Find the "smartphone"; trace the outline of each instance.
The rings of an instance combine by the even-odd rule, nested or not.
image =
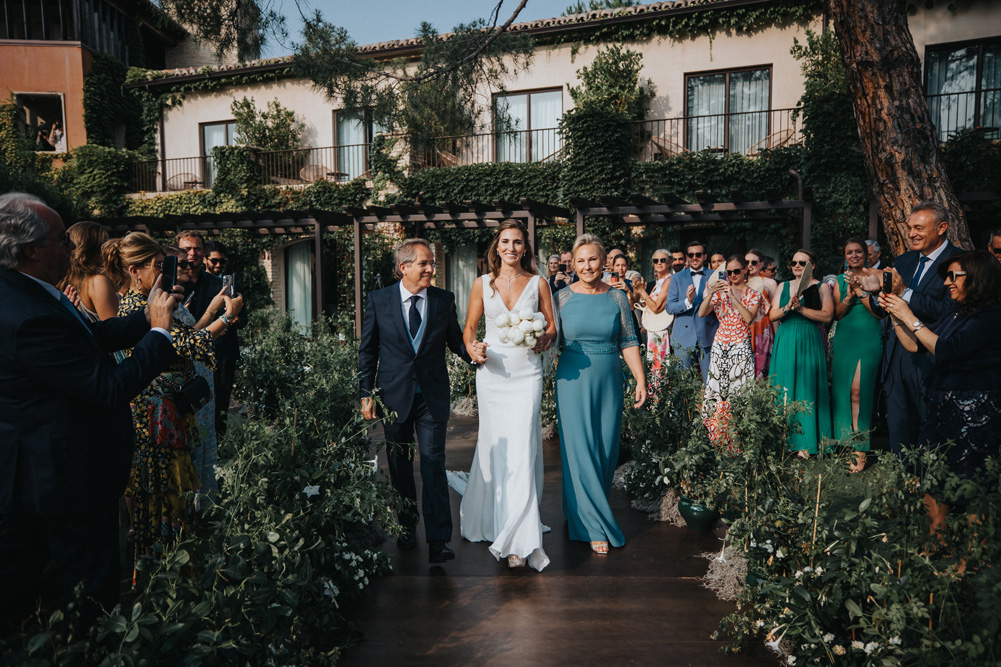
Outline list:
[[[177,282],[177,264],[178,258],[174,255],[165,255],[162,265],[162,274],[161,289],[168,293],[172,291],[174,286]]]
[[[564,263],[559,263],[558,266],[558,272],[566,274],[567,272],[567,265]]]
[[[888,270],[883,272],[883,276],[882,277],[883,281],[882,290],[885,294],[889,294],[893,292],[893,287],[892,272]]]
[[[227,296],[231,297],[235,297],[235,278],[234,274],[227,274],[222,276],[223,283],[223,287]]]

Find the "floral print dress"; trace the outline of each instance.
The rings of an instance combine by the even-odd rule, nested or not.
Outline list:
[[[167,424],[161,419],[150,420],[163,408],[165,394],[176,391],[187,381],[196,375],[193,359],[214,368],[214,352],[211,334],[204,330],[196,330],[174,317],[171,329],[176,357],[172,364],[131,402],[136,435],[132,469],[126,495],[134,499],[132,528],[136,559],[154,553],[159,543],[172,540],[191,530],[192,507],[183,497],[184,493],[196,491],[201,485],[192,463],[191,451],[200,447],[199,429],[194,415],[175,415],[173,423]],[[125,316],[145,308],[148,298],[136,291],[131,291],[121,300],[118,316]]]
[[[659,375],[665,360],[670,353],[669,336],[669,330],[659,331],[647,331],[646,356],[651,377]],[[667,276],[657,281],[649,296],[650,300],[656,299],[666,287],[671,276]]]
[[[710,364],[702,409],[703,422],[709,431],[710,440],[717,446],[726,446],[729,453],[737,452],[727,434],[728,426],[732,416],[730,404],[730,399],[741,386],[755,377],[755,357],[750,338],[750,328],[731,301],[726,291],[719,291],[712,295],[712,304],[720,324],[711,349]],[[746,286],[740,302],[748,311],[762,303],[762,294]]]

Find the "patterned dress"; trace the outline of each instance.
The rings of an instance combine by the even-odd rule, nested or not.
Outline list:
[[[774,338],[772,323],[769,317],[769,307],[760,307],[756,316],[750,326],[750,338],[755,360],[755,377],[767,377]],[[748,280],[749,286],[762,294],[766,304],[770,304],[773,295],[768,293],[763,280],[759,277],[755,277]]]
[[[198,425],[200,446],[191,452],[192,461],[202,485],[201,492],[217,491],[218,487],[214,469],[218,459],[218,444],[215,424],[216,412],[216,404],[214,394],[203,407],[196,414],[196,420]],[[214,384],[214,372],[211,364],[196,357],[193,361],[195,371],[208,382],[211,388]],[[186,307],[182,306],[175,311],[175,318],[179,319],[183,324],[193,328],[196,322],[194,317]]]
[[[659,374],[666,359],[670,353],[669,330],[665,329],[661,331],[647,331],[647,341],[646,356],[650,375],[655,376]],[[649,294],[649,299],[656,299],[666,287],[671,276],[666,276],[657,281],[653,289]]]
[[[175,539],[191,529],[192,507],[181,495],[201,487],[191,459],[191,452],[200,446],[199,429],[194,415],[179,416],[168,426],[162,419],[151,419],[151,413],[156,414],[165,406],[164,395],[177,390],[196,374],[193,359],[214,367],[214,353],[211,335],[208,331],[194,329],[175,318],[172,323],[171,334],[177,356],[172,364],[131,402],[136,435],[133,466],[126,494],[134,499],[133,534],[136,558],[154,553],[158,543]],[[131,291],[121,300],[118,316],[125,316],[145,308],[148,300],[139,292]],[[152,432],[159,425],[157,438]]]
[[[731,417],[730,399],[740,387],[755,376],[755,357],[750,338],[750,328],[731,301],[729,295],[724,289],[713,294],[711,302],[720,324],[713,343],[702,411],[703,422],[708,429],[711,442],[719,447],[726,446],[728,451],[732,453],[736,451],[727,433]],[[748,311],[762,304],[762,297],[760,293],[746,286],[740,302]]]

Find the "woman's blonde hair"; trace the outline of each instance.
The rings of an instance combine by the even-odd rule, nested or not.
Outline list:
[[[526,227],[518,220],[506,220],[498,226],[497,231],[488,248],[486,258],[491,275],[489,285],[493,290],[495,281],[499,274],[502,262],[497,250],[501,233],[509,229],[517,229],[522,235],[525,247],[525,251],[520,260],[520,266],[524,272],[533,275],[535,274],[533,250]]]
[[[124,237],[112,239],[105,243],[102,248],[105,262],[105,273],[119,291],[131,285],[131,276],[128,269],[133,266],[141,266],[146,264],[158,255],[163,253],[161,246],[151,237],[147,234],[142,232],[131,232]]]
[[[601,239],[595,235],[586,233],[577,237],[572,248],[573,260],[575,260],[578,250],[582,247],[590,245],[595,247],[599,255],[602,266],[607,262],[607,252]]]
[[[102,244],[108,240],[108,232],[103,226],[95,222],[87,221],[81,221],[69,227],[67,234],[75,247],[70,256],[70,267],[58,287],[64,290],[69,284],[81,292],[81,286],[86,278],[103,273],[104,269],[104,259],[102,255]]]

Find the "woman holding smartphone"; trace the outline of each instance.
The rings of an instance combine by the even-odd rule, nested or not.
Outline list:
[[[707,285],[707,298],[702,301],[698,313],[698,317],[706,317],[713,310],[720,323],[713,342],[702,410],[703,421],[709,432],[710,440],[717,446],[727,445],[732,452],[732,445],[727,437],[727,427],[731,417],[730,399],[746,382],[754,378],[755,360],[750,338],[750,324],[754,321],[763,301],[762,294],[747,286],[747,263],[743,257],[735,255],[726,260],[724,277]]]

